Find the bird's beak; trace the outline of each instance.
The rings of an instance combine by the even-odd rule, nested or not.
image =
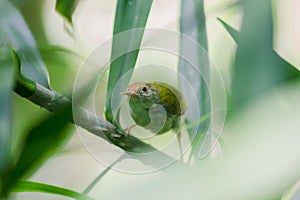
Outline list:
[[[126,95],[131,97],[134,96],[138,96],[136,92],[134,91],[127,90],[123,92],[121,92],[122,95]]]

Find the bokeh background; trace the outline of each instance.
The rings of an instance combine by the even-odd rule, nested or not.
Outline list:
[[[226,122],[222,136],[226,144],[225,148],[218,147],[207,157],[189,166],[175,164],[161,171],[149,174],[137,175],[123,173],[111,170],[97,184],[90,194],[97,199],[239,199],[276,199],[287,198],[291,193],[295,194],[300,187],[297,181],[300,176],[300,134],[299,121],[300,105],[299,80],[283,84],[267,92],[251,102]],[[79,1],[73,16],[73,29],[71,29],[61,16],[55,10],[55,1],[51,0],[44,1],[34,0],[14,0],[15,3],[21,11],[37,42],[50,74],[51,85],[57,91],[70,97],[76,74],[85,58],[98,46],[112,37],[116,0],[89,0]],[[61,150],[41,166],[30,179],[36,181],[55,185],[71,189],[76,191],[80,191],[96,178],[106,167],[95,160],[85,149],[74,129],[74,134]],[[242,11],[227,0],[205,0],[205,7],[209,55],[210,59],[221,73],[224,82],[227,95],[231,95],[231,81],[232,67],[237,45],[216,17],[219,17],[235,28],[240,29],[243,17]],[[272,1],[274,5],[274,48],[278,54],[300,70],[300,33],[299,12],[300,4],[299,0]],[[18,149],[24,135],[24,131],[29,129],[49,112],[18,96],[13,95],[13,114],[14,122],[13,149]],[[179,31],[180,2],[176,0],[154,0],[147,23],[147,28],[159,28]],[[15,196],[16,199],[69,199],[60,196],[38,193],[20,193]],[[76,52],[76,54],[50,49],[54,45],[59,45]],[[169,62],[177,63],[176,59]]]

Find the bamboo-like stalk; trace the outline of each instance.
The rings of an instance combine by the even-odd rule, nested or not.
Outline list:
[[[117,129],[114,125],[84,108],[82,107],[73,107],[73,115],[76,114],[76,124],[87,130],[91,133],[121,148],[129,153],[134,153],[134,157],[146,164],[153,164],[153,160],[150,162],[142,156],[137,154],[142,153],[156,152],[157,159],[169,160],[171,161],[175,159],[164,153],[159,151],[150,145],[145,143],[134,136],[125,134],[121,131]],[[23,77],[19,77],[16,84],[15,88],[15,92],[21,96],[29,100],[35,104],[40,106],[46,109],[51,112],[58,112],[62,108],[70,104],[71,100],[53,90],[47,88],[39,84],[27,79]],[[69,121],[75,124],[74,120],[73,118]]]

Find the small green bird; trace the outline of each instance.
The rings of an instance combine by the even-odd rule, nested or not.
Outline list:
[[[132,117],[136,124],[126,129],[130,132],[133,127],[137,125],[141,126],[150,131],[157,134],[162,134],[172,129],[177,133],[180,134],[180,127],[181,117],[185,112],[187,108],[187,105],[181,92],[175,88],[165,83],[159,82],[137,82],[128,86],[128,90],[121,93],[124,95],[128,95],[130,97],[129,101],[130,113]]]

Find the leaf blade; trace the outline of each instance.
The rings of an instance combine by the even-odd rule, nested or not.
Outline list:
[[[233,68],[234,71],[232,83],[232,96],[233,112],[238,108],[243,106],[256,97],[282,83],[289,80],[294,77],[299,77],[299,71],[278,56],[273,49],[273,32],[272,3],[270,0],[262,1],[256,0],[252,1],[246,0],[240,3],[244,11],[244,18],[241,32],[239,36],[238,47]]]
[[[210,100],[208,88],[209,86],[209,78],[210,74],[208,54],[207,55],[208,45],[206,30],[206,19],[204,11],[204,0],[182,0],[181,6],[180,29],[181,34],[180,43],[180,55],[181,57],[179,61],[178,68],[179,76],[178,76],[180,88],[185,97],[189,96],[191,91],[190,86],[196,94],[200,115],[199,117],[193,109],[188,109],[186,116],[187,123],[192,123],[199,120],[202,117],[210,113]],[[210,117],[208,119],[197,126],[188,130],[190,138],[193,141],[196,136],[193,134],[200,134],[205,132],[208,128],[210,121]],[[193,106],[193,99],[187,98],[187,102],[188,106]],[[193,62],[184,60],[189,57]]]
[[[1,104],[0,111],[0,179],[2,179],[11,164],[11,154],[10,156],[12,125],[12,103],[11,92],[14,86],[15,78],[15,71],[17,67],[18,62],[14,52],[10,45],[4,45],[0,47],[0,106]]]
[[[129,82],[129,80],[132,74],[132,69],[134,68],[137,58],[139,50],[138,49],[140,45],[143,35],[144,29],[139,29],[135,32],[131,32],[124,37],[127,37],[126,41],[125,41],[118,37],[118,34],[122,32],[138,28],[143,28],[145,27],[152,3],[152,0],[143,1],[137,0],[118,0],[117,5],[115,19],[114,29],[113,33],[114,35],[112,47],[111,57],[111,61],[108,84],[107,91],[106,105],[106,109],[105,116],[108,121],[113,122],[114,118],[112,109],[111,104],[112,98],[112,94],[118,81],[124,74],[129,73],[129,76],[123,80],[122,88],[118,89],[121,91],[125,89]],[[119,104],[121,100],[118,101],[117,104]]]
[[[27,177],[32,174],[37,167],[41,165],[43,161],[53,153],[66,139],[70,135],[70,131],[66,130],[68,121],[71,119],[72,114],[72,110],[70,105],[68,105],[59,112],[39,124],[30,131],[25,139],[24,146],[20,154],[20,156],[16,164],[13,169],[10,173],[10,177],[5,185],[7,190],[11,187],[21,178]]]
[[[19,181],[16,185],[12,190],[12,192],[41,192],[50,194],[54,194],[63,196],[70,197],[76,199],[83,199],[90,200],[94,199],[90,197],[80,193],[64,188],[52,185],[37,182],[25,181]]]
[[[50,89],[49,82],[49,77],[48,72],[40,54],[36,43],[25,21],[19,11],[9,2],[5,0],[1,0],[0,3],[0,44],[9,43],[13,46],[17,53],[20,59],[21,63],[21,71],[22,75]]]

